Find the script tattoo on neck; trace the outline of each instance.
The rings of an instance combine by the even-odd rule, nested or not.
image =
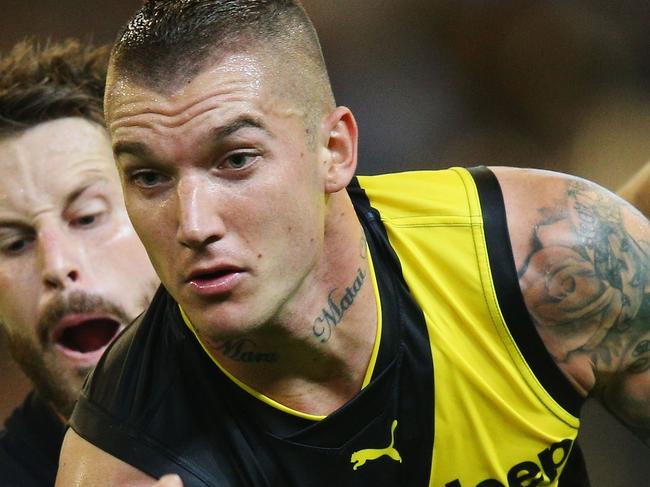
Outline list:
[[[257,346],[253,340],[242,338],[240,339],[228,340],[223,341],[217,349],[219,351],[226,357],[234,361],[245,363],[272,363],[277,362],[278,358],[277,353],[273,352],[260,352],[256,350]]]
[[[359,267],[355,278],[351,285],[345,289],[343,293],[338,293],[338,288],[331,289],[328,295],[326,306],[323,307],[321,313],[314,321],[313,328],[313,332],[317,339],[322,342],[327,342],[330,338],[333,330],[341,321],[344,315],[354,302],[367,277]]]

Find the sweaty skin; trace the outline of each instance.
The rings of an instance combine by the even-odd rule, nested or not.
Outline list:
[[[326,345],[314,333],[314,320],[320,315],[333,289],[345,290],[368,271],[368,262],[356,252],[361,238],[360,226],[344,189],[352,177],[355,160],[350,133],[357,130],[349,110],[342,107],[322,118],[318,145],[312,148],[303,113],[292,101],[274,95],[275,75],[266,69],[268,53],[226,56],[171,94],[162,95],[146,87],[133,88],[122,83],[117,90],[110,88],[107,98],[107,119],[130,217],[163,283],[185,312],[202,342],[233,376],[276,401],[309,414],[323,415],[332,411],[355,394],[363,380],[374,341],[377,311],[371,287],[359,286]],[[265,356],[276,358],[260,367],[252,360],[233,360],[225,341],[244,338]]]

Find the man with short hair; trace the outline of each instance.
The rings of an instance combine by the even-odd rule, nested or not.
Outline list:
[[[22,41],[0,59],[0,324],[14,358],[33,383],[35,389],[7,421],[0,437],[0,486],[53,486],[67,418],[69,417],[87,372],[96,364],[106,347],[148,304],[159,282],[144,250],[128,219],[106,129],[103,124],[103,97],[108,49],[84,46],[73,40],[39,47],[35,41]]]
[[[112,51],[106,94],[106,118],[130,216],[164,285],[145,314],[117,340],[93,373],[78,401],[64,445],[57,486],[150,485],[149,478],[173,471],[188,486],[473,486],[556,485],[578,434],[580,406],[587,395],[595,396],[647,442],[650,421],[648,221],[623,201],[590,182],[555,173],[507,168],[454,169],[356,177],[357,127],[351,110],[335,105],[316,34],[300,3],[290,0],[161,0],[147,2],[124,29]]]

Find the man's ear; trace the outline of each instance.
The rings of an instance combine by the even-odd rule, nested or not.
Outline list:
[[[342,190],[348,185],[355,173],[357,164],[358,132],[356,121],[350,109],[346,107],[338,107],[323,120],[321,128],[324,156],[323,162],[326,171],[325,188],[326,193],[332,193]]]

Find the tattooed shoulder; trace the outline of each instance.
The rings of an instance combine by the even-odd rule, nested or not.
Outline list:
[[[647,287],[649,282],[648,242],[630,232],[624,216],[624,205],[611,195],[595,186],[579,180],[572,180],[566,184],[562,199],[549,207],[539,208],[537,222],[532,231],[530,250],[523,263],[518,270],[521,288],[529,311],[538,330],[550,352],[558,362],[567,362],[579,354],[586,356],[595,366],[612,367],[619,364],[635,336],[644,333],[650,324],[642,318],[648,305]]]

